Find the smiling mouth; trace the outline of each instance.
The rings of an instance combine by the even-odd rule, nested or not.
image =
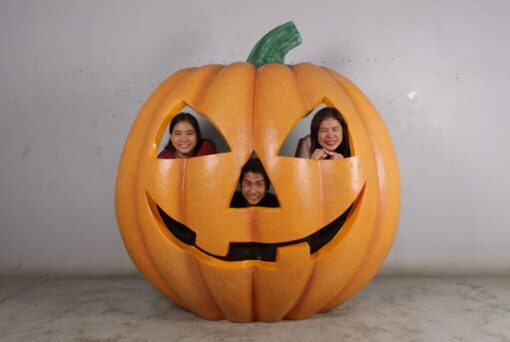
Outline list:
[[[305,242],[309,245],[311,255],[315,254],[332,240],[342,228],[349,215],[361,198],[364,189],[362,189],[354,202],[339,216],[331,222],[314,233],[310,235],[300,239],[289,241],[274,243],[244,242],[231,242],[226,256],[221,256],[213,254],[196,245],[196,233],[191,229],[174,219],[166,213],[153,201],[163,222],[168,230],[176,239],[185,244],[195,248],[204,253],[214,258],[226,261],[234,261],[255,260],[271,262],[276,262],[278,248],[291,245],[299,244]]]
[[[249,200],[247,201],[251,203],[254,202],[256,204],[263,198],[260,196],[249,196],[245,199]]]

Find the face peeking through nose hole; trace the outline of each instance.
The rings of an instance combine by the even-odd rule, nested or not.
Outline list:
[[[241,191],[243,196],[247,202],[249,206],[257,205],[262,199],[266,194],[266,185],[265,180],[262,174],[256,173],[250,171],[245,174],[241,183]]]
[[[268,177],[260,160],[256,158],[252,158],[243,166],[239,180],[241,191],[236,191],[232,199],[230,207],[235,208],[241,208],[253,206],[272,207],[279,207],[279,203],[276,196],[268,191],[270,184],[269,177]]]

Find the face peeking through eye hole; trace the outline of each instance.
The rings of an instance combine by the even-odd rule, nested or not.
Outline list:
[[[175,154],[177,158],[184,158],[191,157],[195,148],[197,145],[197,135],[195,130],[193,126],[190,122],[186,121],[179,121],[175,126],[170,134],[170,140],[175,149]]]
[[[330,151],[334,151],[338,148],[341,143],[343,138],[342,127],[339,121],[332,117],[328,117],[321,122],[319,128],[317,139],[320,146]]]

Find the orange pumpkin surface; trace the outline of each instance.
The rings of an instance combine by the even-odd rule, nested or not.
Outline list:
[[[226,319],[239,322],[305,318],[314,313],[327,311],[344,302],[361,290],[375,274],[389,251],[397,226],[400,199],[399,178],[395,154],[386,128],[377,112],[360,90],[347,79],[333,70],[307,63],[289,66],[279,63],[268,63],[258,66],[248,63],[239,62],[228,65],[209,65],[181,70],[171,76],[158,87],[143,106],[129,134],[120,162],[116,187],[116,212],[123,240],[135,265],[154,286],[179,305],[206,319]],[[339,160],[313,160],[280,156],[278,152],[293,126],[321,103],[338,109],[347,123],[352,156]],[[229,147],[230,152],[185,159],[156,159],[159,143],[171,119],[187,104],[209,120],[222,135]],[[280,208],[230,208],[230,201],[236,188],[241,168],[254,152],[260,158],[279,200]],[[232,246],[250,247],[255,243],[274,248],[275,260],[228,260],[229,251]],[[175,234],[181,228],[195,233],[193,243],[185,242]],[[313,246],[308,241],[327,230],[332,232],[327,240]]]

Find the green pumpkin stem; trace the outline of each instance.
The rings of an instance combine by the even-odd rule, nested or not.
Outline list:
[[[302,41],[301,37],[294,23],[291,21],[275,28],[269,32],[260,40],[259,40],[250,53],[247,62],[259,67],[265,64],[274,63],[284,64],[284,59],[286,55],[290,50],[299,45]]]

